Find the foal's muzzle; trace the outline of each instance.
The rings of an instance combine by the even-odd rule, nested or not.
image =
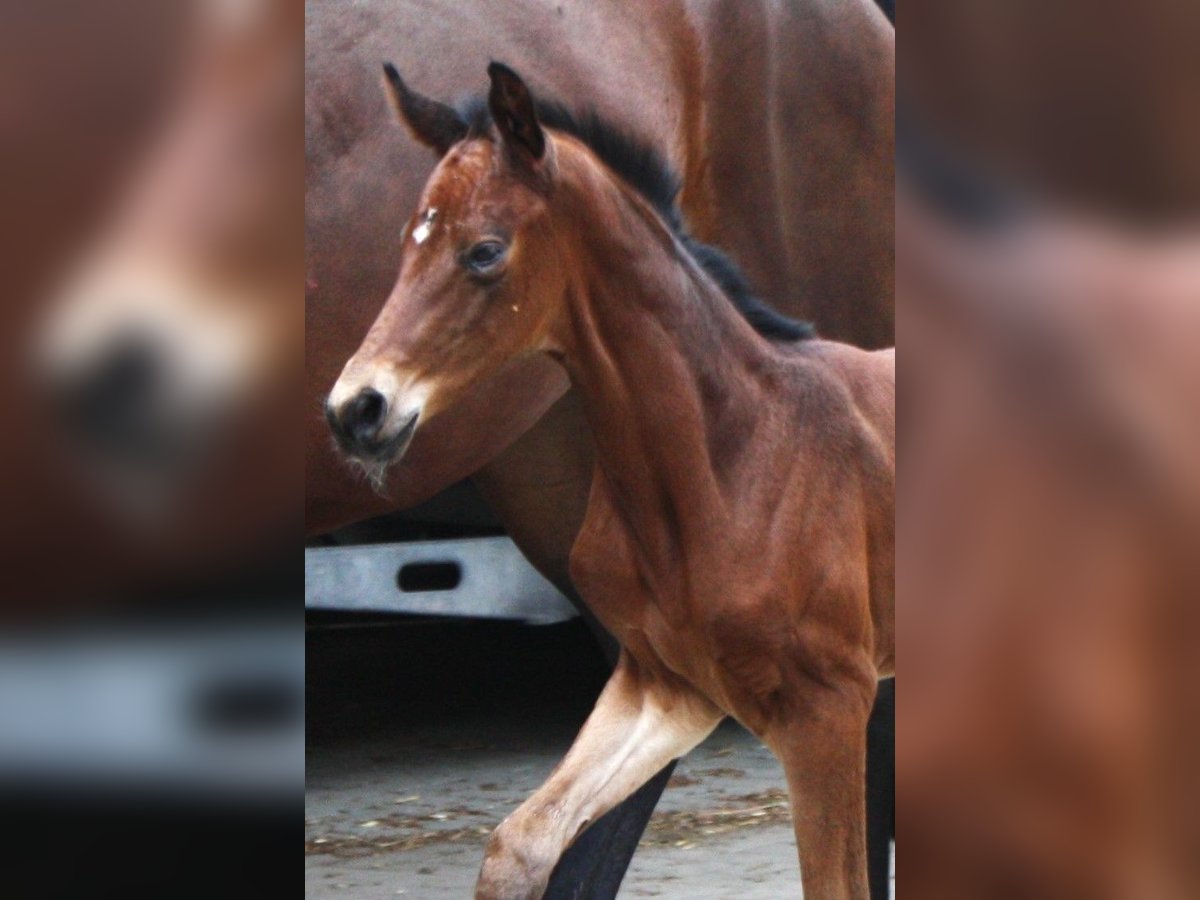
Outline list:
[[[59,423],[65,433],[84,450],[100,457],[136,464],[150,463],[160,458],[171,444],[172,428],[163,413],[164,394],[168,387],[167,359],[150,339],[129,335],[113,342],[86,365],[53,379],[50,392]]]
[[[404,417],[397,428],[389,428],[389,403],[382,393],[372,388],[364,388],[339,407],[327,401],[325,410],[327,419],[339,446],[348,455],[371,461],[389,461],[398,457],[406,450],[416,428],[420,413],[414,411]]]

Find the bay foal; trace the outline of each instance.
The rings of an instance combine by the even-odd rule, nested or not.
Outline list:
[[[621,660],[572,748],[544,786],[497,828],[490,841],[477,888],[478,898],[537,898],[561,853],[585,827],[732,715],[763,740],[784,763],[806,897],[867,898],[864,815],[865,728],[878,678],[894,674],[894,352],[869,353],[809,337],[773,344],[746,320],[770,315],[764,308],[738,310],[730,300],[739,282],[707,249],[688,240],[672,210],[655,203],[664,174],[646,149],[591,127],[592,146],[566,131],[542,126],[534,100],[515,72],[493,63],[488,104],[465,114],[409,91],[394,70],[387,72],[397,109],[416,137],[443,154],[405,231],[401,274],[391,297],[328,397],[328,418],[343,448],[377,475],[402,455],[417,428],[453,405],[477,383],[519,356],[546,354],[561,363],[579,392],[597,447],[589,509],[571,556],[572,579],[593,612],[622,644]]]

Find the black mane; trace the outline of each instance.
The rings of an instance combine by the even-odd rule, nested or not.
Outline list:
[[[713,279],[747,322],[760,334],[773,341],[795,341],[815,337],[812,325],[780,314],[756,296],[742,272],[726,254],[714,246],[702,243],[688,233],[677,201],[681,186],[679,177],[655,149],[602,119],[592,111],[576,113],[557,103],[536,99],[537,118],[546,127],[569,134],[582,142],[610,169],[649,202],[674,232],[694,259]],[[459,109],[470,129],[470,135],[488,135],[493,122],[485,98],[473,98]]]

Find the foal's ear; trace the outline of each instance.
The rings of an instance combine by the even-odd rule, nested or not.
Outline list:
[[[493,119],[507,146],[534,163],[543,159],[546,148],[545,135],[538,121],[532,97],[525,83],[513,70],[498,62],[491,62],[487,70],[491,81],[488,105]]]
[[[394,65],[386,62],[383,66],[390,98],[399,117],[409,129],[415,139],[443,155],[456,143],[466,136],[468,129],[466,121],[451,107],[412,91],[406,86]]]

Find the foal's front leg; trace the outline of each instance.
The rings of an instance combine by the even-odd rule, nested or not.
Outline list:
[[[788,783],[804,896],[816,900],[869,900],[866,853],[865,798],[866,727],[875,687],[874,683],[859,686],[843,685],[841,690],[812,691],[804,711],[773,727],[766,740],[783,763]]]
[[[588,825],[633,792],[671,760],[688,752],[707,736],[725,715],[708,700],[680,682],[666,681],[642,668],[625,651],[573,746],[545,784],[499,826],[489,841],[476,891],[476,900],[533,900],[540,897],[561,854]]]

